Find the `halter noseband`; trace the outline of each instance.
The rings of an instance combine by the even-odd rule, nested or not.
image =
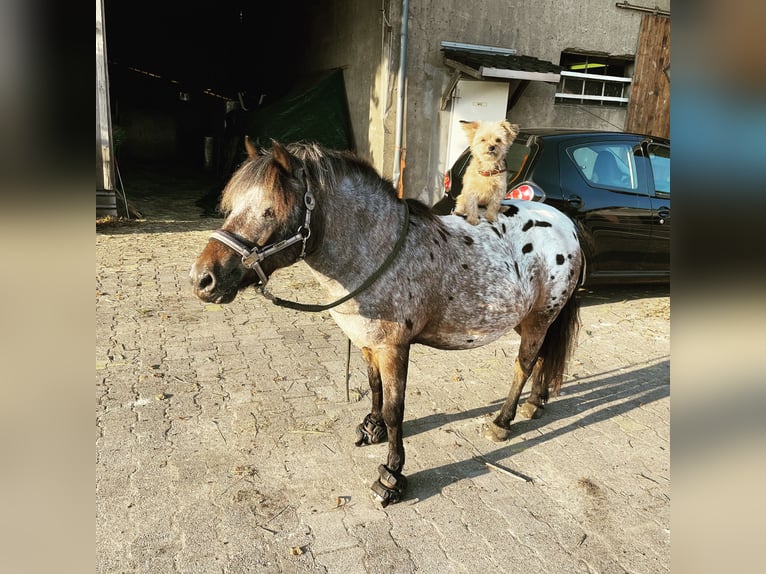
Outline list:
[[[304,222],[292,236],[282,240],[262,247],[256,246],[252,247],[234,234],[222,229],[214,230],[210,237],[229,247],[241,255],[243,265],[247,268],[254,270],[261,281],[261,291],[266,295],[265,288],[268,279],[260,265],[261,261],[297,243],[302,242],[301,252],[296,261],[303,259],[306,254],[307,241],[311,235],[310,225],[312,212],[316,204],[315,198],[308,186],[304,195],[304,203],[306,207]]]
[[[265,289],[268,279],[260,265],[261,261],[299,242],[303,243],[301,252],[296,262],[304,258],[306,254],[307,241],[311,235],[310,223],[311,219],[311,214],[316,205],[315,197],[311,191],[307,179],[304,200],[306,208],[304,222],[298,229],[294,235],[275,243],[263,247],[251,246],[232,233],[222,229],[214,230],[209,238],[219,241],[241,255],[244,266],[255,271],[261,281],[260,290],[262,294],[276,305],[302,311],[316,312],[330,309],[356,296],[377,280],[393,261],[403,246],[408,232],[410,215],[408,206],[406,201],[402,201],[404,209],[404,216],[399,236],[392,250],[377,270],[371,275],[358,287],[346,295],[331,303],[320,305],[304,304],[286,300],[276,297]]]

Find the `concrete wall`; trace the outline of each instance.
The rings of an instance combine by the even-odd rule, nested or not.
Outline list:
[[[398,50],[399,2],[390,0],[319,0],[313,4],[311,20],[314,26],[309,44],[313,48],[307,56],[306,67],[310,70],[321,70],[339,67],[343,68],[356,152],[372,161],[379,170],[383,170],[387,160],[389,167],[386,174],[390,178],[390,171],[395,113],[395,84],[398,61]],[[390,4],[394,4],[397,30],[392,34]]]
[[[614,55],[632,55],[636,53],[642,12],[617,8],[615,0],[582,0],[578,2],[562,2],[558,0],[410,0],[406,74],[406,105],[404,147],[406,165],[403,173],[404,195],[432,204],[440,197],[447,147],[449,111],[440,111],[440,100],[448,84],[451,70],[443,64],[440,42],[445,40],[517,49],[519,53],[558,63],[562,50],[577,49]],[[358,152],[372,161],[385,176],[391,177],[395,146],[396,76],[399,57],[401,0],[319,0],[314,6],[313,50],[307,65],[310,70],[344,66],[353,129]],[[624,126],[625,110],[568,105],[554,105],[555,85],[532,82],[511,113],[511,120],[522,125],[578,127],[618,130]],[[651,5],[669,11],[670,0],[652,0]]]

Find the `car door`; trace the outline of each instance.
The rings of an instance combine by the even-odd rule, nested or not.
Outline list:
[[[644,145],[646,152],[649,173],[647,178],[650,191],[650,199],[652,207],[652,231],[647,254],[646,269],[660,276],[670,273],[670,252],[671,230],[670,195],[670,146],[663,143],[646,141]]]
[[[644,273],[651,235],[652,206],[644,178],[640,177],[638,166],[643,154],[639,139],[601,139],[562,146],[560,157],[562,199],[581,227],[581,239],[586,256],[589,276],[593,279],[637,276]]]

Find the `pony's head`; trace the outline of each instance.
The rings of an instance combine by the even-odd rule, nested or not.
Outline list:
[[[295,235],[305,223],[307,185],[302,162],[279,143],[274,142],[271,151],[256,148],[247,137],[245,143],[248,157],[233,175],[223,191],[220,207],[226,215],[223,226],[211,237],[190,270],[190,278],[195,294],[204,301],[229,304],[240,290],[251,285],[265,282],[276,269],[290,265],[299,259],[306,242]],[[293,242],[274,251],[273,246],[290,239],[292,235]]]

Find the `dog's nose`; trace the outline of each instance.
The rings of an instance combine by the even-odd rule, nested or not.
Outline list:
[[[491,144],[488,148],[488,149],[490,152],[494,152],[496,148],[496,146],[492,145]]]

